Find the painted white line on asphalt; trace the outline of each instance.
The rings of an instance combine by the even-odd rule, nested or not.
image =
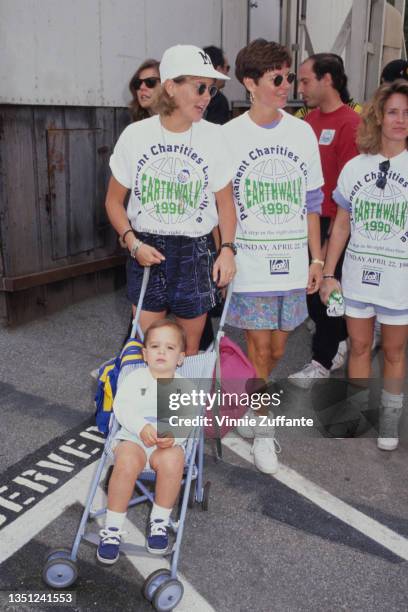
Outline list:
[[[184,592],[183,599],[177,607],[177,612],[191,612],[194,608],[202,612],[215,612],[215,610],[192,586],[179,571],[178,576],[184,587]],[[166,558],[151,556],[140,557],[129,555],[125,553],[126,557],[140,575],[146,578],[153,572],[158,569],[166,568],[170,569],[170,565]],[[128,543],[145,547],[145,535],[127,518],[125,522],[124,529],[126,533],[124,540]],[[94,498],[93,508],[98,508],[103,507],[106,503],[106,496],[99,487]],[[77,501],[84,506],[86,492]],[[96,521],[100,526],[104,526],[104,518],[100,517]],[[186,519],[188,521],[188,512]]]
[[[78,491],[83,491],[86,497],[96,464],[92,463],[83,469],[73,478],[63,485],[58,489],[40,501],[34,506],[1,530],[0,545],[0,564],[8,558],[34,538],[38,533],[54,520],[68,507],[74,503],[78,495]],[[71,534],[73,538],[75,534]]]
[[[272,477],[295,491],[321,508],[387,549],[404,560],[408,560],[408,540],[402,536],[339,499],[290,468],[280,463],[279,471]],[[236,436],[227,435],[221,442],[236,454],[247,461],[253,464],[253,459],[250,453],[251,444]]]
[[[1,531],[0,550],[0,564],[6,560],[35,537],[41,530],[45,528],[63,512],[68,507],[75,503],[85,504],[97,463],[95,462],[86,467],[68,482],[42,500],[34,507],[15,520]],[[202,612],[215,612],[214,608],[198,593],[182,574],[178,575],[184,587],[184,595],[182,601],[177,608],[181,612],[191,612],[194,608]],[[170,566],[162,557],[157,558],[137,557],[129,556],[128,558],[139,574],[145,578],[152,572],[157,569]],[[136,544],[145,545],[145,536],[127,519],[125,529],[128,533],[127,541]],[[98,487],[94,500],[93,507],[99,507],[104,504],[106,497]],[[69,534],[70,542],[74,539],[75,533]],[[49,549],[53,548],[51,541]]]

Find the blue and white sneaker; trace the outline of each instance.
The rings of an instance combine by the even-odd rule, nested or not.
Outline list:
[[[97,559],[102,563],[111,565],[116,562],[119,557],[119,552],[121,537],[125,532],[121,531],[115,527],[109,527],[99,531],[100,541],[97,550]]]
[[[163,519],[156,519],[150,522],[149,524],[147,536],[146,547],[149,552],[153,554],[163,555],[167,553],[169,544],[168,530],[168,526]]]

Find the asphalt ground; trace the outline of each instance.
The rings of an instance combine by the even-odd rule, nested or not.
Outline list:
[[[296,435],[283,429],[279,434],[283,480],[259,473],[246,457],[245,442],[234,452],[224,445],[223,461],[215,463],[212,445],[206,445],[205,479],[212,481],[209,512],[194,507],[187,516],[179,569],[189,591],[177,610],[259,611],[406,611],[408,607],[408,556],[396,554],[392,544],[398,537],[403,550],[408,550],[408,497],[407,474],[408,443],[404,433],[398,450],[391,453],[378,452],[373,436],[347,440],[327,439],[315,434]],[[53,547],[71,545],[77,529],[87,483],[81,480],[102,446],[91,430],[95,383],[88,373],[118,350],[127,329],[129,309],[122,290],[71,306],[62,312],[15,329],[0,329],[0,392],[2,412],[0,459],[0,511],[6,519],[0,527],[0,548],[3,561],[0,572],[0,610],[40,610],[42,605],[11,605],[6,598],[11,592],[52,592],[41,580],[44,554]],[[77,610],[152,610],[140,593],[149,563],[122,556],[116,565],[107,569],[96,564],[93,547],[83,542],[79,552],[79,578],[74,588]],[[311,336],[305,324],[291,335],[284,360],[272,375],[282,380],[310,359]],[[309,410],[312,395],[286,385],[285,390],[295,415]],[[129,510],[130,524],[143,535],[149,509],[142,506]],[[64,473],[36,467],[56,454],[71,462]],[[340,519],[325,498],[347,506]],[[347,509],[360,511],[357,528],[352,526]],[[323,499],[321,506],[313,500],[313,487],[318,487]],[[228,328],[229,336],[243,346],[243,336]],[[369,537],[363,530],[372,519],[374,527]],[[406,414],[402,424],[402,433],[407,430]],[[383,538],[379,536],[382,528],[388,528]],[[296,477],[304,477],[299,488]],[[52,474],[51,480],[43,479],[45,474]]]

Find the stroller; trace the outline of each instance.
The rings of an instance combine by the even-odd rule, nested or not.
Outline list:
[[[144,583],[142,591],[146,599],[150,601],[157,612],[172,611],[182,599],[184,588],[177,576],[177,571],[187,507],[193,508],[196,502],[204,510],[208,510],[209,502],[210,482],[203,483],[204,444],[204,427],[195,427],[188,438],[184,472],[182,482],[182,494],[178,520],[170,520],[170,528],[175,535],[174,543],[166,555],[170,556],[170,568],[158,569],[148,576]],[[91,485],[87,500],[75,538],[72,549],[55,549],[48,553],[42,575],[44,582],[53,589],[65,589],[74,584],[78,576],[77,561],[79,545],[83,539],[97,546],[99,542],[98,532],[87,529],[88,518],[96,518],[106,513],[106,507],[93,510],[92,505],[106,464],[110,456],[110,444],[119,426],[112,412],[109,433]],[[213,375],[219,353],[219,343],[224,334],[223,327],[231,295],[231,288],[229,288],[214,348],[204,353],[186,358],[179,371],[182,376],[189,379],[199,379],[208,383],[208,389],[202,389],[206,392],[210,392],[213,384]],[[129,508],[145,501],[154,502],[154,494],[146,485],[155,481],[155,471],[145,468],[135,483],[135,490],[141,492],[130,500]],[[135,339],[137,331],[142,336],[138,323],[143,301],[149,278],[150,269],[146,267],[132,330],[131,337]],[[122,542],[120,550],[128,555],[151,556],[144,547]],[[133,368],[144,366],[135,364],[129,365],[124,364],[121,370],[118,381],[118,386]]]

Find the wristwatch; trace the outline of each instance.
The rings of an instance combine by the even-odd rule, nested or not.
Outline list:
[[[225,247],[230,248],[235,256],[237,255],[237,248],[234,242],[226,242],[221,244],[220,250]]]

